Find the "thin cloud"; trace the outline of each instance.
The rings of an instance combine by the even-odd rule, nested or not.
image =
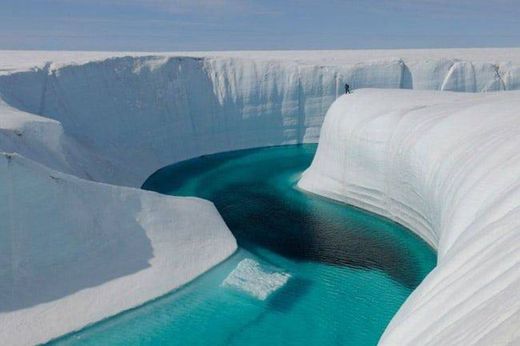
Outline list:
[[[262,5],[258,1],[248,0],[50,0],[56,3],[61,3],[69,5],[80,3],[101,7],[112,6],[128,6],[139,7],[143,9],[153,10],[175,14],[208,14],[227,15],[254,14],[259,13],[266,14],[273,13],[269,9]]]

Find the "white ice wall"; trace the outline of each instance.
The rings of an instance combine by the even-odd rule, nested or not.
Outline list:
[[[438,250],[438,265],[412,294],[393,319],[380,343],[384,345],[495,345],[516,344],[520,342],[520,204],[520,191],[520,92],[476,94],[371,90],[367,89],[339,99],[329,109],[322,130],[318,150],[312,165],[304,174],[298,185],[304,189],[370,210],[404,224],[430,242]]]
[[[229,255],[236,245],[230,233],[222,228],[218,213],[204,203],[160,197],[148,193],[91,182],[93,181],[138,187],[156,169],[180,160],[208,153],[251,147],[317,141],[326,110],[343,91],[345,81],[354,89],[365,87],[475,91],[520,89],[520,50],[509,50],[270,52],[249,52],[161,54],[58,52],[0,52],[0,150],[2,157],[0,191],[3,195],[0,205],[0,238],[2,242],[0,284],[4,301],[0,301],[0,339],[21,343],[43,341],[153,298],[191,279]],[[188,273],[173,267],[177,258],[163,266],[161,256],[151,234],[156,231],[169,238],[164,251],[173,252],[180,244],[191,253],[194,267]],[[74,281],[75,267],[67,261],[75,258],[79,268],[97,259],[97,243],[111,245],[100,258],[111,272],[100,275],[92,282]],[[124,255],[133,246],[145,254],[152,248],[154,254],[145,270],[138,266],[123,271],[117,257],[108,255],[121,250]],[[64,279],[43,284],[55,284],[36,292],[35,280],[54,267]],[[109,303],[128,283],[143,284],[147,293],[131,290],[119,300]],[[428,220],[417,215],[413,230],[428,230]],[[423,235],[434,244],[440,238],[437,233],[424,231]],[[161,273],[170,271],[169,281],[156,281]],[[197,259],[198,254],[217,254],[215,258]],[[190,211],[202,209],[207,217],[201,218]],[[118,241],[126,238],[126,232],[132,232],[132,242]],[[78,313],[94,302],[88,314]],[[78,243],[77,239],[87,239],[91,243]],[[143,217],[150,220],[143,225],[139,220]],[[51,292],[58,292],[60,296],[50,297]],[[76,227],[76,219],[81,220],[81,226]],[[61,327],[65,315],[68,322]]]
[[[250,147],[308,142],[316,142],[325,112],[335,99],[344,92],[344,83],[348,82],[353,89],[369,87],[466,91],[471,92],[513,89],[520,87],[520,70],[516,61],[497,62],[488,56],[489,62],[460,60],[452,57],[422,60],[397,58],[373,59],[364,62],[350,61],[345,57],[335,64],[330,61],[322,65],[299,60],[244,58],[240,56],[207,57],[136,56],[119,57],[79,64],[47,64],[41,68],[0,74],[0,95],[10,106],[59,121],[65,131],[67,142],[77,144],[70,154],[83,149],[95,158],[84,159],[81,167],[70,167],[75,171],[94,180],[137,187],[154,171],[168,164],[203,154]],[[72,166],[79,160],[70,160]]]

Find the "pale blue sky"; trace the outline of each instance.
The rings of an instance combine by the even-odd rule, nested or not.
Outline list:
[[[420,48],[433,47],[520,47],[520,0],[285,0],[37,0],[0,0],[0,49],[130,50],[135,51],[270,49]]]

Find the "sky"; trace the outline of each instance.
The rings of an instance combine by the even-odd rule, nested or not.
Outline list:
[[[0,49],[136,51],[246,50],[271,49],[347,49],[489,47],[520,47],[520,0],[255,0],[0,0]]]

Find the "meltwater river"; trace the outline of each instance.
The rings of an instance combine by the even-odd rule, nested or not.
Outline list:
[[[206,156],[178,163],[159,170],[146,181],[142,188],[172,195],[201,197],[213,201],[241,247],[233,256],[189,284],[161,298],[54,341],[58,345],[344,345],[375,345],[393,316],[411,292],[436,264],[436,254],[425,242],[400,225],[356,208],[311,195],[297,189],[296,184],[302,172],[310,165],[317,145],[295,145],[237,151]]]

